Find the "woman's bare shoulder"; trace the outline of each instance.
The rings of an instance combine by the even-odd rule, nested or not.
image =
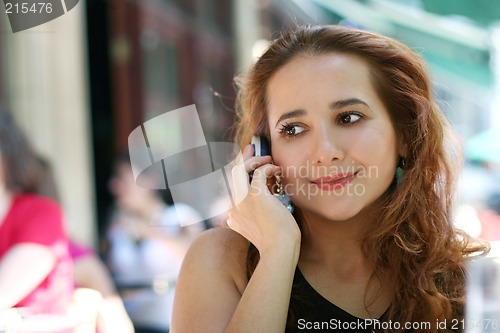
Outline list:
[[[248,247],[248,241],[231,229],[219,227],[206,231],[196,238],[187,253],[183,263],[176,288],[171,330],[177,332],[222,332],[229,322],[238,304],[247,285],[246,270],[246,254]]]
[[[234,254],[236,252],[242,251],[246,252],[248,249],[248,241],[243,237],[239,234],[231,229],[226,227],[216,227],[203,232],[197,237],[193,243],[192,248],[196,249],[200,247],[204,250],[220,252],[226,253],[226,251],[220,251],[224,248],[229,247],[229,252]]]
[[[183,269],[190,269],[190,266],[195,271],[200,271],[211,272],[229,277],[235,282],[241,293],[246,285],[246,259],[248,248],[248,241],[243,237],[231,229],[222,227],[218,227],[206,231],[196,238],[188,251],[184,260]]]

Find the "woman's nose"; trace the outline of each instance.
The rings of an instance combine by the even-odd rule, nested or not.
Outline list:
[[[318,133],[318,135],[315,146],[315,149],[313,149],[313,164],[317,164],[317,165],[330,163],[336,160],[342,160],[344,156],[343,150],[341,148],[337,136],[325,125]]]

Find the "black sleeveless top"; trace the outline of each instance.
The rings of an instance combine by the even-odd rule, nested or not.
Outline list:
[[[382,322],[376,323],[377,319],[361,319],[350,314],[329,301],[319,294],[307,281],[297,267],[294,278],[290,303],[290,309],[288,314],[287,325],[285,333],[308,332],[371,332],[378,332]]]

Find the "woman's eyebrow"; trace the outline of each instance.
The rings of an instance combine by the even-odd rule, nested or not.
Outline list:
[[[305,110],[301,109],[298,109],[282,114],[277,121],[275,127],[276,128],[280,122],[286,119],[292,118],[294,117],[303,116],[307,114],[307,113]]]
[[[360,104],[365,106],[370,107],[367,103],[357,98],[347,98],[349,99],[345,99],[333,102],[329,105],[329,108],[333,110],[334,109],[338,109],[343,108],[347,106],[356,105]],[[288,112],[285,113],[280,116],[275,125],[276,128],[280,122],[287,119],[306,115],[307,113],[308,112],[303,109],[298,109]]]
[[[369,107],[369,105],[365,102],[357,98],[347,98],[349,99],[345,99],[337,101],[331,103],[329,107],[333,110],[336,109],[345,108],[343,107],[360,104]]]

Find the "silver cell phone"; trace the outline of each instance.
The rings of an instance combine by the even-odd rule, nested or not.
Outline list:
[[[251,144],[254,148],[254,152],[253,156],[264,156],[269,155],[270,152],[268,140],[264,137],[260,136],[253,136],[252,139]],[[252,170],[249,175],[250,177],[250,183],[252,180],[253,175],[253,171]]]
[[[268,140],[264,137],[260,136],[254,136],[253,135],[251,144],[254,146],[254,156],[263,156],[270,155],[270,152]]]

